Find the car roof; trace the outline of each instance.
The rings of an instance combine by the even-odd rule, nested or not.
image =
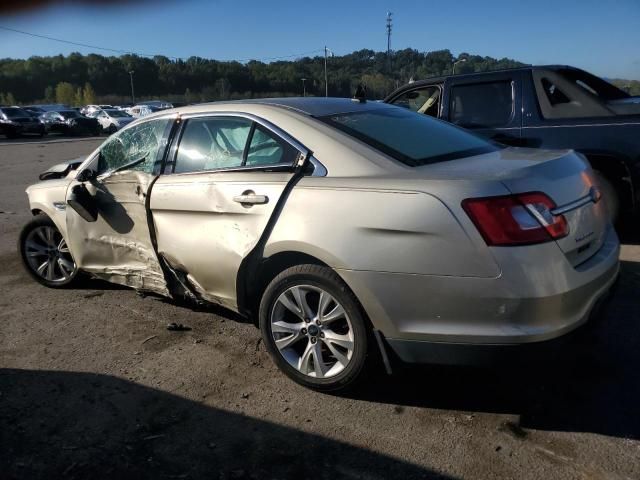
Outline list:
[[[285,97],[281,98],[248,99],[233,101],[215,102],[200,104],[178,108],[181,112],[194,111],[201,111],[206,110],[209,106],[216,110],[222,106],[227,105],[231,108],[241,106],[264,106],[290,110],[300,114],[317,117],[368,110],[389,108],[391,107],[380,102],[372,101],[361,102],[347,98],[323,97]]]

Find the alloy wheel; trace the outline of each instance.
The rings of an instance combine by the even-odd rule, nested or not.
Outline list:
[[[331,294],[319,287],[308,285],[296,285],[287,289],[277,298],[272,309],[270,321],[272,337],[279,352],[288,363],[302,374],[316,378],[327,378],[335,376],[344,370],[351,360],[354,350],[354,336],[351,322],[344,308]]]
[[[71,255],[68,247],[64,239],[58,230],[54,227],[45,225],[36,227],[29,232],[24,241],[24,252],[28,265],[35,274],[41,278],[49,282],[60,283],[65,282],[74,276],[77,267]]]

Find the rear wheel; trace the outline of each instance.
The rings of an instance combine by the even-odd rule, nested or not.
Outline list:
[[[78,270],[75,262],[71,255],[65,240],[51,219],[44,215],[38,215],[25,225],[20,235],[19,242],[19,249],[23,263],[28,272],[35,280],[44,285],[53,288],[60,288],[68,286],[76,280]]]
[[[287,375],[301,385],[321,391],[332,391],[343,390],[353,385],[363,372],[367,358],[368,336],[366,323],[355,296],[335,272],[329,268],[316,265],[298,265],[283,271],[271,282],[263,294],[260,306],[260,326],[263,340],[276,365]]]

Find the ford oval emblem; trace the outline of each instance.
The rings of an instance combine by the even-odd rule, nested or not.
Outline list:
[[[601,200],[602,196],[601,190],[597,187],[596,186],[592,186],[589,191],[589,195],[593,203],[597,203]]]

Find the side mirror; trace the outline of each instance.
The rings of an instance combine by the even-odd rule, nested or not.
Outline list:
[[[98,210],[95,200],[91,195],[84,184],[77,184],[72,189],[70,194],[67,199],[67,204],[81,216],[86,222],[94,222],[97,220]]]
[[[97,172],[93,170],[89,169],[85,169],[80,172],[76,178],[78,182],[85,182],[90,181],[96,178],[97,176]]]

